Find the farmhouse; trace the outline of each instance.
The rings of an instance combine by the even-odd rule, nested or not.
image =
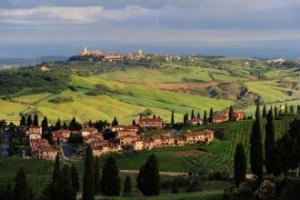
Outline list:
[[[163,120],[159,117],[157,118],[143,118],[139,119],[139,127],[143,129],[162,129],[163,127]]]
[[[187,141],[185,136],[177,136],[175,140],[175,145],[178,146],[182,146],[186,145],[186,143]]]
[[[41,135],[39,134],[29,134],[28,139],[29,137],[29,141],[39,139],[41,139]]]
[[[119,142],[121,146],[124,146],[131,145],[136,141],[141,139],[140,136],[136,136],[136,135],[134,136],[124,136],[119,138]]]
[[[31,140],[30,143],[30,149],[31,155],[40,159],[50,160],[54,160],[58,152],[52,147],[50,145],[46,139],[38,139],[34,140]]]
[[[98,129],[89,127],[85,128],[82,128],[81,133],[82,137],[86,137],[90,135],[97,134],[98,133]]]
[[[93,154],[96,157],[102,156],[103,155],[109,153],[117,152],[121,150],[121,147],[119,145],[112,143],[107,143],[107,144],[96,146],[92,146]]]
[[[96,133],[98,134],[89,135],[83,138],[83,143],[86,144],[96,145],[98,144],[102,145],[106,140],[105,141],[102,134],[100,134]]]
[[[42,135],[42,127],[40,126],[31,126],[27,129],[29,130],[26,132],[27,135],[34,134]]]
[[[137,140],[133,142],[133,148],[135,151],[139,151],[144,149],[144,141],[140,139],[141,140]]]
[[[139,128],[138,126],[130,125],[115,125],[117,126],[112,126],[111,130],[112,132],[116,132],[125,130],[134,132],[138,132]]]
[[[240,110],[238,111],[234,111],[234,115],[237,122],[238,121],[243,120],[245,117],[245,112]]]
[[[203,123],[203,119],[199,118],[195,118],[187,120],[187,124],[194,125],[202,125]]]
[[[52,133],[53,141],[58,142],[67,142],[70,136],[71,132],[70,130],[60,129],[61,130],[53,131]]]
[[[175,138],[172,136],[164,135],[160,137],[161,139],[161,146],[174,146],[175,144]]]
[[[218,115],[214,115],[213,118],[213,123],[217,123],[216,124],[225,122],[229,120],[228,115],[224,114],[216,114]]]
[[[214,138],[214,132],[210,130],[206,130],[202,131],[196,132],[191,132],[187,133],[184,135],[186,139],[186,142],[190,144],[202,142],[205,143],[210,143]]]

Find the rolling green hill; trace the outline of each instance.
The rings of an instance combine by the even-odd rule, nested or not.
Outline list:
[[[265,61],[243,58],[209,57],[187,56],[178,61],[165,60],[164,57],[154,57],[150,60],[134,61],[119,61],[110,63],[69,62],[59,62],[43,63],[49,67],[50,71],[46,73],[39,70],[39,65],[27,68],[0,70],[0,80],[0,118],[17,122],[21,114],[37,113],[41,116],[47,115],[52,122],[60,118],[64,120],[70,120],[74,115],[81,121],[105,119],[110,121],[116,116],[123,123],[130,123],[133,118],[137,118],[139,114],[147,109],[164,118],[165,122],[169,120],[171,110],[175,111],[177,120],[182,120],[182,115],[193,109],[200,113],[213,107],[215,111],[221,111],[232,105],[245,109],[248,113],[252,113],[254,102],[258,99],[265,104],[283,104],[287,102],[295,105],[300,99],[299,82],[299,67],[297,62],[290,62],[286,64],[270,64]]]

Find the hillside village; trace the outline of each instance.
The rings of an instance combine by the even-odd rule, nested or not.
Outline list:
[[[96,128],[87,125],[79,130],[73,131],[63,128],[51,132],[51,140],[53,142],[52,146],[47,139],[42,138],[43,134],[42,126],[34,125],[27,127],[22,127],[26,129],[26,136],[29,142],[30,155],[39,159],[54,160],[59,151],[57,148],[60,145],[69,141],[70,137],[78,137],[82,138],[82,144],[85,146],[90,145],[92,148],[94,156],[100,156],[111,153],[116,153],[124,151],[134,151],[151,150],[155,148],[169,147],[184,146],[199,143],[208,144],[214,140],[214,130],[189,131],[175,134],[169,133],[151,135],[147,137],[143,136],[143,132],[149,130],[162,130],[167,126],[165,125],[162,118],[153,116],[153,118],[145,117],[141,117],[136,125],[123,125],[119,124],[111,125],[107,128],[114,134],[114,137],[109,139],[104,139],[103,133]],[[226,113],[213,115],[212,119],[212,123],[223,123],[229,120],[229,112],[224,112]],[[193,116],[184,123],[195,126],[203,125],[203,119],[197,116]],[[233,111],[234,119],[238,121],[245,119],[245,113],[242,111]]]

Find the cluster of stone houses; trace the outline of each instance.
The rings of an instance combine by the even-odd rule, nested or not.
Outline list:
[[[167,135],[152,136],[148,138],[142,139],[138,139],[132,142],[131,144],[134,150],[150,150],[156,148],[166,147],[179,146],[183,146],[188,144],[203,143],[210,143],[214,138],[214,132],[211,130],[202,130],[204,131],[190,132],[189,132],[185,134],[177,135],[165,134]]]
[[[52,147],[46,139],[42,139],[42,127],[38,126],[32,126],[28,128],[28,131],[26,131],[26,135],[29,141],[29,149],[32,156],[41,159],[50,160],[54,160],[58,152],[57,150]]]
[[[105,140],[102,134],[96,128],[90,127],[85,127],[78,131],[73,131],[61,129],[52,132],[52,138],[55,143],[59,143],[68,142],[71,135],[76,134],[82,136],[84,145],[91,145],[94,156],[100,156],[104,154],[121,151],[125,149],[132,149],[137,151],[144,150],[150,150],[155,148],[177,146],[183,146],[188,144],[203,143],[209,143],[214,140],[214,132],[211,130],[207,130],[192,132],[188,132],[184,134],[176,135],[172,134],[156,135],[148,137],[143,137],[139,133],[147,129],[163,129],[163,120],[159,117],[157,118],[140,118],[137,125],[117,125],[111,127],[111,131],[115,133],[115,138],[111,140]],[[30,126],[26,132],[30,145],[30,151],[32,155],[41,159],[48,159],[53,160],[58,152],[49,144],[47,140],[42,139],[42,127],[38,126]],[[228,112],[224,112],[223,114],[213,115],[213,123],[219,123],[228,121]],[[202,118],[195,118],[187,121],[187,123],[194,125],[204,124]],[[236,120],[240,120],[244,119],[245,115],[243,111],[235,111],[234,113]]]

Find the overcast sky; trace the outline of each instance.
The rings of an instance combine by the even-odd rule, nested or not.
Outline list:
[[[217,54],[237,56],[278,57],[300,57],[300,0],[295,0],[0,0],[0,57],[32,57],[52,55],[73,55],[84,46],[109,51],[119,51],[134,50],[140,47],[146,51],[154,53],[203,54]]]

